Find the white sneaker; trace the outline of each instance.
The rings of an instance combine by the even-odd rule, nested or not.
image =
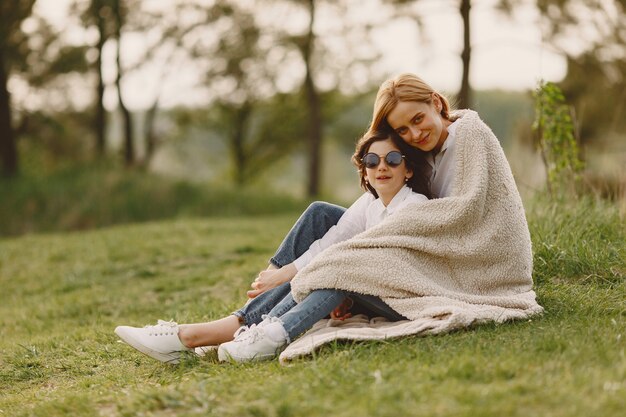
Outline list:
[[[234,361],[239,362],[244,362],[268,360],[277,356],[280,352],[288,343],[288,336],[282,324],[278,318],[274,317],[265,317],[263,321],[257,325],[253,324],[251,327],[244,326],[237,330],[234,341],[221,344],[218,349],[218,359],[222,362]]]
[[[125,326],[119,326],[115,329],[115,333],[126,343],[141,352],[159,361],[172,364],[177,364],[181,356],[181,352],[188,351],[192,352],[193,350],[183,345],[178,336],[179,328],[177,322],[158,320],[157,325],[147,326],[141,328]]]

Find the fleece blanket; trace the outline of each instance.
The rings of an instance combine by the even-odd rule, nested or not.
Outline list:
[[[497,138],[476,112],[465,110],[454,114],[459,119],[456,131],[455,175],[450,196],[407,206],[376,226],[348,240],[329,247],[298,273],[291,282],[292,296],[299,302],[315,289],[332,288],[377,296],[409,320],[397,322],[388,322],[357,317],[343,322],[324,320],[285,349],[279,357],[282,363],[299,356],[308,354],[321,345],[336,339],[359,340],[384,339],[409,335],[439,334],[485,322],[502,322],[514,319],[526,319],[543,311],[532,289],[532,256],[530,236],[521,199],[507,160]]]

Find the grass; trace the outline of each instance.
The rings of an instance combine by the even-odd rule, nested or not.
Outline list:
[[[114,227],[78,233],[32,235],[0,239],[0,415],[15,416],[340,416],[529,416],[621,416],[626,406],[626,327],[625,238],[624,221],[616,208],[606,203],[584,199],[576,204],[565,205],[539,200],[529,205],[528,217],[534,244],[536,292],[547,313],[530,321],[483,326],[442,336],[369,343],[336,343],[323,348],[313,356],[282,367],[276,362],[239,365],[217,363],[215,358],[187,358],[177,367],[162,365],[118,342],[112,331],[117,324],[143,325],[161,318],[184,322],[210,320],[227,314],[242,303],[248,282],[265,263],[297,215],[180,219]]]

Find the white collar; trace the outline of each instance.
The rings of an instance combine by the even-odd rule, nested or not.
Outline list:
[[[389,204],[385,207],[380,197],[376,199],[371,203],[370,208],[374,214],[380,215],[386,210],[388,214],[392,214],[403,201],[412,193],[412,189],[405,185],[404,185],[392,199]]]
[[[460,118],[453,122],[447,127],[448,135],[442,146],[441,150],[437,154],[429,153],[426,159],[431,168],[435,169],[435,162],[438,157],[442,157],[444,152],[451,146],[455,143],[455,137],[456,133],[457,123]]]
[[[443,152],[455,143],[457,124],[458,119],[453,122],[447,127],[448,135],[440,151],[441,154]]]

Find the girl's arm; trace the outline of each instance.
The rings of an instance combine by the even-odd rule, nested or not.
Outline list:
[[[248,297],[253,298],[266,291],[291,280],[296,274],[301,269],[309,263],[314,257],[325,249],[336,243],[346,240],[365,230],[366,220],[366,211],[368,206],[374,199],[373,195],[369,193],[365,193],[350,206],[342,216],[337,224],[329,229],[323,237],[313,242],[306,252],[293,262],[278,269],[269,269],[262,271],[251,285],[253,289],[247,292]]]
[[[256,279],[251,285],[253,289],[248,291],[247,294],[249,298],[253,298],[266,291],[291,280],[296,275],[297,271],[293,263],[281,267],[280,269],[268,269],[261,271]]]
[[[351,205],[342,216],[336,225],[330,228],[323,237],[317,240],[311,244],[308,250],[293,262],[296,269],[298,271],[305,267],[316,256],[324,250],[332,245],[349,239],[366,230],[366,214],[368,206],[375,200],[374,196],[369,193],[365,193]]]

